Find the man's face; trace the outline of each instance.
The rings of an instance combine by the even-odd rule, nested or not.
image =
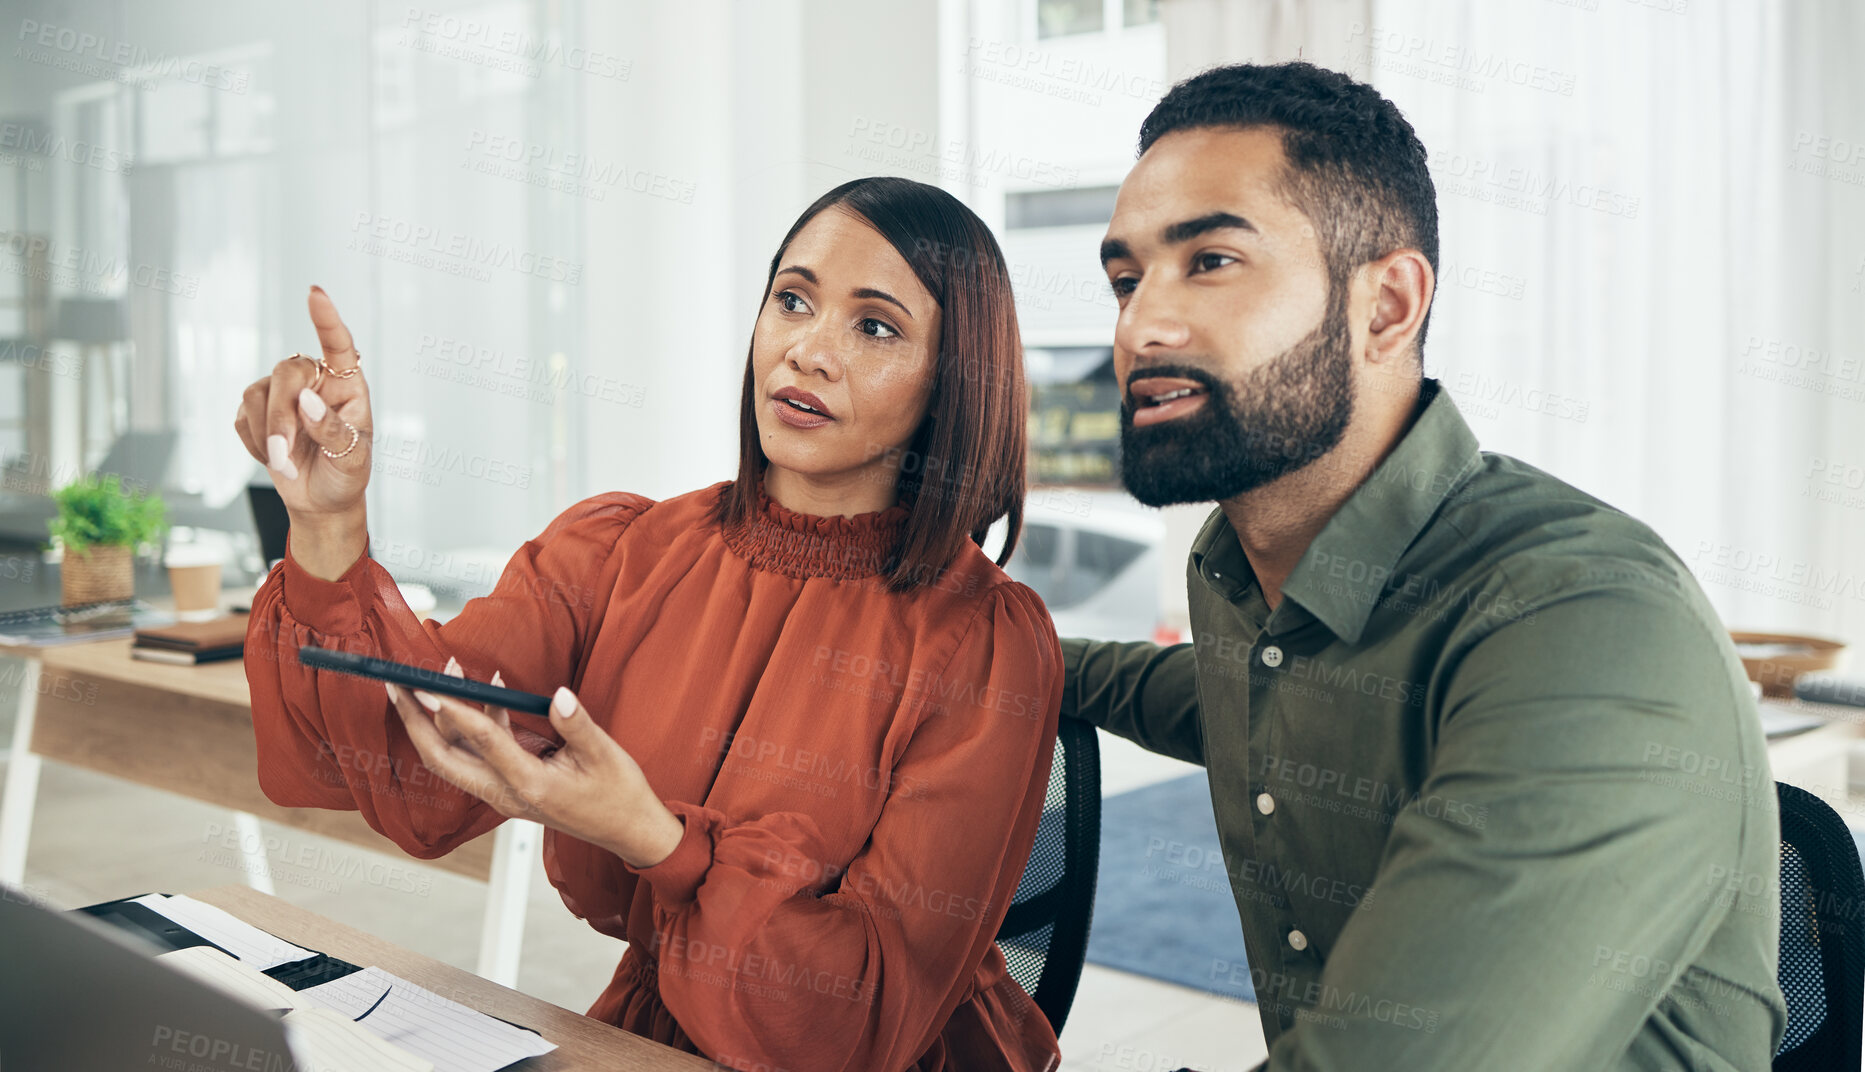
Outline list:
[[[1143,155],[1122,185],[1103,248],[1103,263],[1119,304],[1113,362],[1122,393],[1122,472],[1130,493],[1148,505],[1224,500],[1269,483],[1325,455],[1339,442],[1353,415],[1355,374],[1345,280],[1332,286],[1312,222],[1277,190],[1285,159],[1279,134],[1269,130],[1193,129],[1165,135]]]

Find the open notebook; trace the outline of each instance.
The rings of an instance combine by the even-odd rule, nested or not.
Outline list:
[[[537,1035],[485,1015],[373,966],[298,992],[212,946],[194,946],[159,955],[158,960],[259,1009],[280,1011],[298,1068],[308,1072],[489,1072],[557,1048]]]

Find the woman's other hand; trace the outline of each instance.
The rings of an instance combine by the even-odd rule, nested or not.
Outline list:
[[[612,852],[634,867],[649,867],[667,858],[684,834],[684,823],[661,803],[633,758],[591,718],[570,689],[557,690],[549,717],[564,744],[538,755],[515,740],[505,712],[489,713],[461,700],[387,686],[388,694],[424,763],[442,778],[485,801],[501,815],[534,821]]]

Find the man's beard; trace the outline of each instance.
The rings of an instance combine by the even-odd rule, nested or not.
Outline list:
[[[1301,468],[1335,448],[1353,416],[1354,387],[1343,283],[1330,286],[1327,313],[1314,331],[1267,364],[1256,368],[1240,385],[1220,380],[1205,369],[1187,365],[1147,365],[1144,371],[1198,382],[1208,393],[1203,406],[1195,413],[1156,425],[1133,427],[1131,383],[1121,409],[1122,482],[1137,500],[1151,506],[1224,500],[1253,490]]]

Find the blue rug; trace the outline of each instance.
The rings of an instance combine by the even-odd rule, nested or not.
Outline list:
[[[1097,964],[1248,1001],[1254,1001],[1239,918],[1221,853],[1205,774],[1199,773],[1104,798],[1097,893],[1086,959]]]

